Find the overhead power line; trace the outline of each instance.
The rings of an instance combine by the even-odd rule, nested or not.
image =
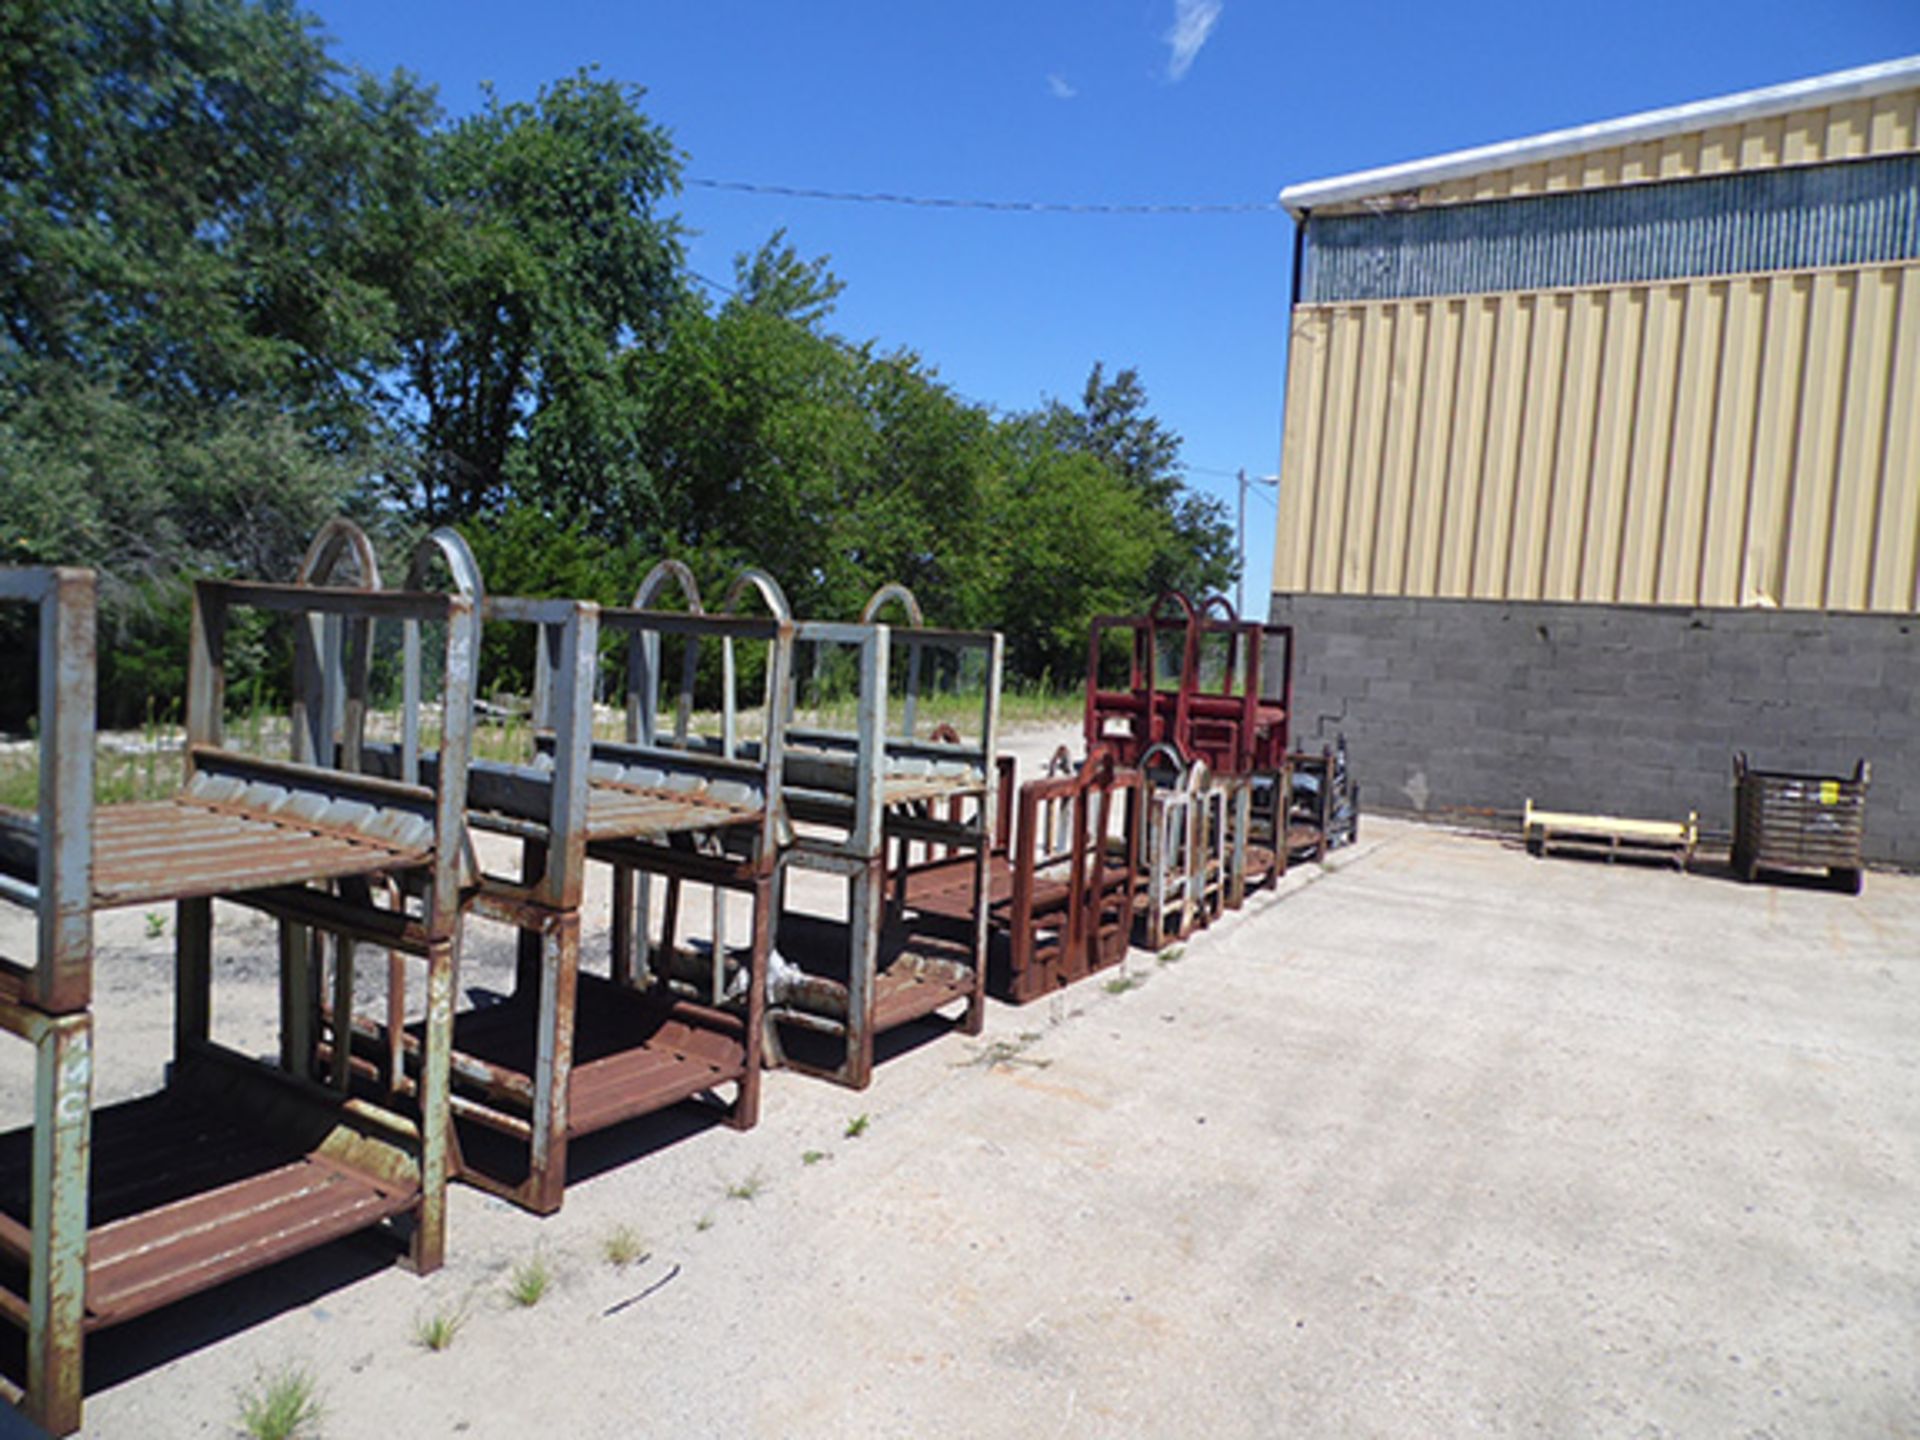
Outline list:
[[[685,183],[702,188],[739,193],[836,202],[998,212],[1097,215],[1185,215],[1268,214],[1282,211],[1278,202],[1207,204],[1118,204],[1009,201],[968,198],[929,197],[880,192],[842,192],[811,188],[692,177]]]

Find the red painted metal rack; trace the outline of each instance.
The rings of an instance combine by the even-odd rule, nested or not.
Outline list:
[[[47,1429],[64,1434],[80,1425],[83,1336],[329,1240],[392,1219],[411,1227],[411,1260],[423,1272],[439,1265],[444,1248],[448,1068],[466,757],[475,636],[473,609],[463,598],[354,589],[201,581],[194,591],[184,787],[169,801],[96,807],[93,795],[95,582],[89,571],[0,569],[0,599],[37,605],[40,630],[41,795],[38,813],[0,819],[0,895],[37,915],[37,960],[0,963],[0,1024],[37,1048],[35,1123],[0,1140],[0,1313],[27,1332],[24,1408]],[[402,951],[427,962],[420,1113],[412,1117],[215,1043],[210,1032],[214,898],[251,906],[291,922],[282,956],[283,982],[323,934],[345,955],[359,942]],[[245,608],[291,620],[301,669],[339,662],[341,707],[364,709],[365,660],[376,623],[434,621],[444,627],[448,765],[438,785],[396,784],[352,772],[355,755],[297,713],[292,760],[245,755],[226,742],[224,696],[230,619]],[[103,909],[176,905],[175,1057],[159,1094],[96,1110],[92,1101],[93,921]],[[287,984],[289,1018],[300,1020],[299,987]]]
[[[1000,1000],[1027,1004],[1121,961],[1128,946],[1134,910],[1135,865],[1128,817],[1138,798],[1140,775],[1116,766],[1110,753],[1100,749],[1089,763],[1076,765],[1063,746],[1052,758],[1044,775],[1018,785],[1014,757],[999,757],[998,813],[989,860],[986,900],[989,924],[988,987]],[[888,879],[894,914],[923,926],[957,929],[974,923],[978,902],[971,856],[937,843],[915,843],[904,835],[897,839]],[[920,801],[912,807],[919,816],[932,817],[932,802]]]
[[[1143,616],[1096,616],[1091,631],[1084,725],[1087,746],[1110,746],[1119,762],[1145,776],[1139,820],[1139,856],[1148,878],[1139,895],[1144,942],[1157,949],[1206,923],[1223,908],[1239,908],[1248,889],[1271,883],[1285,868],[1284,824],[1289,785],[1286,771],[1291,711],[1292,634],[1290,627],[1241,620],[1222,596],[1197,605],[1179,592],[1166,592]],[[1115,659],[1120,660],[1120,676],[1108,679]]]

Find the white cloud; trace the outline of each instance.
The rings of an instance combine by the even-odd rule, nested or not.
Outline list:
[[[1208,39],[1223,10],[1222,0],[1175,0],[1175,15],[1173,24],[1164,38],[1169,46],[1168,76],[1169,82],[1178,82],[1183,78]]]
[[[1076,97],[1078,93],[1074,86],[1063,77],[1056,73],[1050,73],[1047,77],[1047,84],[1050,92],[1054,98],[1061,100],[1070,100]]]

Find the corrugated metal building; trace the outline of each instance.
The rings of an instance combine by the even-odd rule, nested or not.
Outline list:
[[[1273,609],[1302,626],[1303,663],[1327,724],[1346,727],[1383,803],[1417,809],[1517,808],[1525,795],[1559,806],[1657,814],[1694,808],[1725,823],[1730,751],[1746,747],[1762,765],[1851,766],[1851,749],[1875,761],[1869,845],[1880,857],[1920,862],[1920,728],[1914,634],[1920,591],[1920,57],[1285,189],[1297,238]]]

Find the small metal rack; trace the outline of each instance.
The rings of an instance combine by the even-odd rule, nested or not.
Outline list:
[[[319,586],[200,581],[193,592],[185,784],[171,800],[99,807],[93,797],[96,581],[89,571],[0,568],[0,599],[37,606],[40,638],[41,791],[37,816],[7,816],[0,828],[0,896],[37,913],[38,958],[0,962],[0,1026],[31,1041],[37,1051],[34,1125],[0,1137],[0,1313],[27,1332],[25,1410],[45,1428],[64,1435],[81,1423],[83,1336],[356,1230],[393,1220],[410,1226],[411,1261],[420,1272],[437,1268],[444,1252],[449,1058],[476,615],[464,598]],[[350,965],[354,945],[369,942],[427,962],[418,1109],[411,1115],[361,1099],[289,1065],[254,1061],[210,1037],[214,898],[253,907],[282,919],[283,1057],[303,1055],[301,971],[324,935]],[[293,760],[252,757],[226,744],[223,720],[229,623],[237,609],[266,611],[292,622],[298,670],[338,662],[340,709],[364,711],[366,660],[375,623],[434,621],[445,629],[445,769],[434,785],[397,784],[352,772],[353,749],[312,724],[331,712],[296,714]],[[175,1057],[161,1093],[96,1111],[92,1102],[93,916],[104,909],[175,904]]]
[[[1288,857],[1295,860],[1323,860],[1328,852],[1357,841],[1360,810],[1360,787],[1351,777],[1345,736],[1341,733],[1333,746],[1323,746],[1319,752],[1297,752],[1289,756],[1287,782],[1279,793],[1285,847]]]
[[[999,757],[998,816],[989,864],[987,904],[989,920],[988,988],[1006,1002],[1025,1005],[1123,960],[1132,928],[1137,865],[1133,851],[1136,827],[1129,823],[1142,781],[1139,772],[1118,767],[1105,749],[1077,766],[1063,746],[1052,758],[1044,775],[1018,785],[1013,757]],[[971,923],[977,902],[970,857],[938,848],[917,864],[902,864],[888,877],[901,909],[961,926]]]
[[[1204,759],[1212,773],[1235,776],[1279,771],[1287,754],[1291,715],[1292,627],[1240,620],[1225,597],[1211,597],[1199,605],[1178,591],[1167,591],[1142,616],[1095,616],[1091,627],[1084,727],[1087,746],[1109,745],[1122,765],[1135,766],[1154,744],[1171,744],[1183,757]],[[1107,636],[1128,636],[1127,679],[1120,687],[1102,685]]]
[[[1731,857],[1734,869],[1743,880],[1752,881],[1761,868],[1825,871],[1839,887],[1856,894],[1862,889],[1865,808],[1870,769],[1865,758],[1858,760],[1851,776],[1768,771],[1751,767],[1744,751],[1734,756],[1735,826]]]

